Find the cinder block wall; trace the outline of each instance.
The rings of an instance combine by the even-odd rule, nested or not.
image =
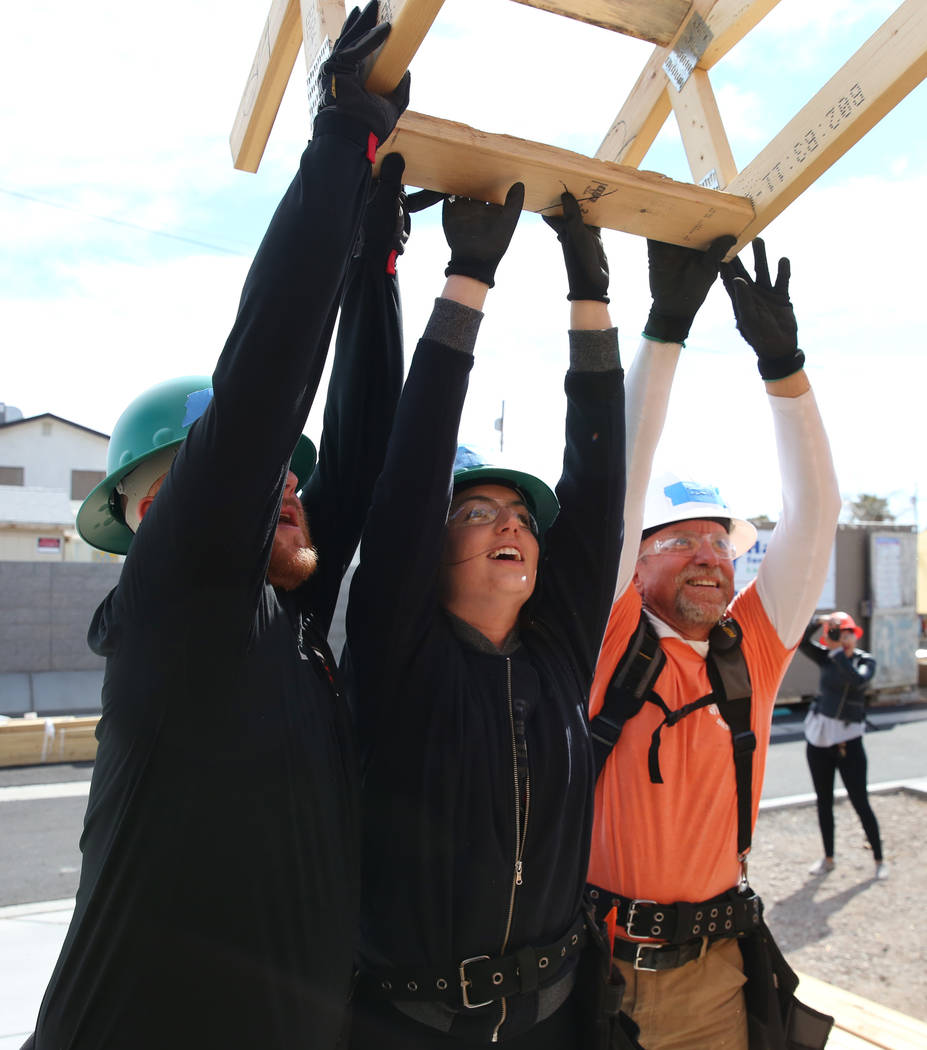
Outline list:
[[[99,602],[118,581],[121,564],[0,562],[0,714],[19,715],[31,710],[43,715],[97,712],[104,662],[90,651],[85,640],[90,620]]]

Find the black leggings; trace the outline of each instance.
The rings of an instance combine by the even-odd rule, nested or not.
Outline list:
[[[806,749],[807,759],[817,798],[818,819],[823,841],[825,856],[834,857],[834,827],[833,804],[835,769],[839,771],[849,798],[861,822],[876,862],[882,861],[882,848],[878,823],[869,802],[867,790],[867,759],[861,736],[829,747],[817,747],[807,742]]]

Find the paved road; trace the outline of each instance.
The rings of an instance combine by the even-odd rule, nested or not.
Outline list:
[[[73,897],[76,890],[80,863],[78,845],[92,765],[85,763],[0,770],[0,907]],[[873,728],[866,736],[870,784],[927,777],[927,703],[913,710],[882,709],[871,714]],[[801,713],[790,715],[781,712],[774,721],[773,744],[768,761],[763,799],[771,799],[810,793],[812,789],[805,759],[805,747],[801,731]]]

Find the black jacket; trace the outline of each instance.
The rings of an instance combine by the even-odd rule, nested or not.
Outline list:
[[[118,585],[96,612],[90,632],[91,647],[106,658],[98,750],[81,843],[83,860],[75,912],[38,1018],[36,1050],[291,1049],[332,1047],[340,1027],[351,974],[359,885],[358,813],[355,760],[348,711],[325,639],[343,571],[359,537],[373,479],[378,472],[401,380],[398,334],[391,328],[386,350],[355,342],[349,321],[339,338],[317,471],[303,495],[319,556],[319,572],[295,592],[276,591],[265,580],[289,460],[317,389],[371,178],[366,130],[330,112],[320,117],[297,174],[268,228],[245,284],[236,321],[213,375],[214,399],[190,431],[130,550]],[[382,325],[396,314],[383,308],[394,282],[356,261],[344,309],[382,311]]]
[[[361,968],[393,965],[456,970],[460,960],[479,955],[494,956],[555,941],[577,917],[586,876],[595,777],[587,730],[587,694],[611,603],[621,540],[625,466],[623,389],[613,332],[609,366],[598,372],[572,368],[565,381],[568,403],[563,474],[557,488],[561,513],[547,535],[534,595],[522,613],[519,645],[507,656],[440,608],[437,584],[458,427],[472,358],[426,336],[419,344],[403,391],[383,473],[377,483],[347,610],[347,657],[363,752],[364,843]],[[482,1009],[456,1013],[451,1033],[488,1041],[503,1012],[498,1002]],[[510,1037],[534,1024],[537,1013],[536,993],[507,1001],[504,1034]],[[523,846],[517,842],[516,825],[524,830]]]
[[[819,693],[811,708],[817,713],[849,723],[865,720],[866,688],[875,673],[876,660],[869,654],[857,648],[849,657],[842,648],[832,650],[812,641],[813,636],[820,631],[820,624],[812,623],[806,630],[799,646],[801,652],[821,667]]]

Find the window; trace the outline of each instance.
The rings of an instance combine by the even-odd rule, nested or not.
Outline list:
[[[96,485],[105,478],[105,472],[100,470],[82,470],[76,469],[71,471],[71,493],[70,497],[72,500],[85,499]]]
[[[17,486],[24,486],[24,467],[0,466],[0,485]]]

